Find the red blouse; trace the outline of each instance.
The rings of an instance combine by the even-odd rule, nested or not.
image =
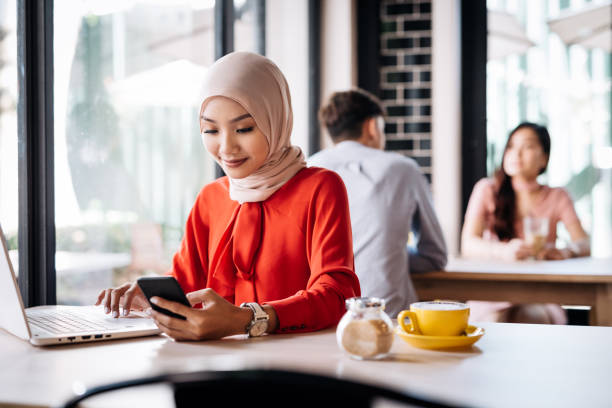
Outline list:
[[[345,309],[344,301],[348,298],[360,295],[360,286],[354,270],[351,231],[347,194],[343,182],[336,173],[320,168],[304,168],[264,202],[239,204],[229,198],[229,183],[226,176],[205,186],[199,194],[188,218],[185,233],[179,250],[174,257],[172,273],[186,293],[209,287],[236,305],[251,301],[273,305],[279,320],[279,332],[302,332],[318,330],[337,324]]]

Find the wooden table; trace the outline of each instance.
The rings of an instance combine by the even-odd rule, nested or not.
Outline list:
[[[434,299],[479,300],[509,301],[517,303],[537,303],[547,302],[568,305],[586,305],[592,307],[590,317],[592,325],[612,326],[612,258],[601,259],[591,258],[579,258],[560,261],[532,261],[510,262],[480,261],[457,258],[450,260],[445,271],[413,274],[412,278],[419,297],[424,300]]]
[[[275,335],[249,339],[242,335],[211,342],[178,343],[161,336],[76,345],[37,348],[0,330],[0,405],[54,406],[86,387],[165,372],[179,372],[209,369],[274,368],[317,373],[375,384],[449,403],[477,407],[609,407],[612,402],[612,388],[610,384],[612,328],[604,327],[538,325],[487,323],[481,325],[487,332],[474,347],[463,351],[430,351],[413,348],[396,336],[390,358],[382,361],[356,361],[345,356],[338,347],[333,330],[304,334]],[[126,400],[138,402],[133,406],[158,407],[171,402],[168,389],[146,389],[122,394],[107,405],[127,407]]]

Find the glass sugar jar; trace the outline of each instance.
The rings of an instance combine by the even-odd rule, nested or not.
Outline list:
[[[353,297],[345,301],[347,311],[341,319],[337,327],[336,336],[339,347],[353,358],[361,360],[366,359],[380,359],[387,355],[392,345],[394,337],[392,321],[384,311],[385,305],[384,299],[372,297]]]

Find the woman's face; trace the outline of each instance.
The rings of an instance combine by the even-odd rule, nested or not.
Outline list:
[[[547,166],[548,157],[544,152],[538,138],[537,134],[530,128],[521,128],[512,135],[504,154],[503,163],[504,171],[511,177],[517,176],[529,179],[535,179],[539,175],[541,170]]]
[[[238,179],[245,178],[260,168],[265,162],[269,152],[269,145],[266,137],[258,128],[250,114],[238,103],[231,99],[223,97],[214,97],[207,104],[200,118],[200,125],[204,146],[230,178]]]

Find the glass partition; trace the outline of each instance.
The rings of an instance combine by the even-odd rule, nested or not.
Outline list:
[[[259,52],[257,41],[257,32],[258,25],[256,19],[256,0],[234,0],[234,50],[239,51]]]
[[[146,273],[162,273],[169,270],[172,256],[178,248],[188,213],[201,187],[214,179],[214,167],[201,142],[197,117],[199,108],[201,83],[207,68],[214,62],[214,0],[157,1],[99,1],[54,2],[55,166],[57,300],[59,304],[92,304],[99,289],[117,285]]]
[[[17,259],[18,241],[17,237],[18,229],[18,155],[17,117],[18,81],[16,64],[17,60],[17,48],[16,25],[17,19],[16,0],[5,0],[0,2],[0,222],[6,238],[10,255],[13,260],[14,267],[17,273],[18,264]]]
[[[546,124],[551,135],[552,147],[548,171],[540,178],[549,185],[565,187],[573,198],[579,218],[590,236],[593,256],[603,257],[612,256],[612,179],[611,70],[610,46],[612,42],[609,25],[611,6],[609,1],[571,1],[560,0],[514,1],[488,0],[489,23],[487,75],[487,125],[488,149],[487,166],[490,176],[500,164],[504,146],[510,130],[524,120]],[[600,40],[579,36],[587,33],[602,34],[595,24],[606,14],[608,18],[607,31]],[[559,238],[564,241],[570,240],[567,231],[560,227]],[[576,18],[580,13],[595,13],[590,18]]]

